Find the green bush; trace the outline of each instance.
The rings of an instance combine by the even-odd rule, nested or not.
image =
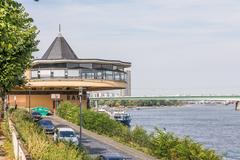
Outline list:
[[[131,139],[132,137],[131,141],[133,141],[133,142],[138,144],[142,147],[149,147],[150,145],[150,135],[148,135],[146,130],[145,130],[141,127],[140,126],[136,126],[131,132]]]
[[[179,138],[171,133],[166,133],[162,131],[157,129],[154,133],[148,134],[143,128],[138,126],[130,131],[129,128],[114,120],[110,119],[108,115],[103,113],[96,112],[89,110],[83,110],[83,127],[86,129],[111,137],[117,138],[119,141],[129,145],[135,147],[140,150],[152,155],[160,159],[167,160],[218,160],[223,159],[215,153],[215,151],[209,149],[205,149],[201,144],[195,142],[188,137],[184,138]],[[69,121],[79,125],[79,107],[68,102],[65,102],[60,105],[57,112],[59,116]]]
[[[152,136],[150,149],[153,155],[154,155],[158,158],[163,159],[169,160],[167,159],[186,160],[218,160],[222,159],[221,157],[216,154],[216,152],[210,149],[204,149],[204,148],[201,144],[194,142],[191,138],[187,137],[181,139],[177,137],[172,133],[166,133],[160,130],[156,130],[156,131],[153,136]]]
[[[25,145],[27,150],[34,160],[70,160],[89,159],[86,155],[83,150],[77,148],[77,147],[66,142],[61,142],[57,143],[53,142],[53,140],[45,134],[41,128],[30,118],[28,113],[25,111],[21,110],[17,110],[12,112],[11,117],[12,121],[13,121],[20,136]]]
[[[122,135],[122,131],[124,130],[128,130],[128,128],[124,126],[120,123],[115,121],[115,120],[110,119],[108,115],[104,113],[99,113],[89,110],[83,110],[83,127],[89,130],[91,130],[97,132],[98,134],[102,134],[107,135],[111,137],[115,136],[119,137],[123,137]],[[80,120],[79,116],[80,116],[79,106],[72,104],[69,102],[64,102],[58,107],[57,114],[61,117],[71,122],[79,125],[80,124]]]
[[[184,103],[183,101],[171,100],[99,100],[98,103],[100,105],[117,106],[148,106],[179,106],[183,105]],[[91,106],[94,106],[94,101],[91,101]]]

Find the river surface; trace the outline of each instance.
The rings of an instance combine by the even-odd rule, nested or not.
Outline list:
[[[139,110],[133,108],[128,110],[132,117],[131,126],[138,125],[143,127],[150,132],[154,131],[155,127],[161,128],[165,128],[169,132],[173,132],[179,136],[189,136],[196,141],[204,144],[207,148],[211,148],[216,150],[219,154],[223,155],[225,160],[235,160],[240,159],[240,112],[234,111],[234,105],[227,105],[229,106],[221,105],[185,105],[187,106],[175,107],[156,107],[142,108]]]

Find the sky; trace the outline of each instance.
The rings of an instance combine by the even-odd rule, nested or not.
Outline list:
[[[45,52],[58,33],[58,25],[61,24],[62,33],[79,58],[91,58],[114,59],[132,62],[132,92],[133,96],[188,95],[233,95],[240,94],[240,76],[239,72],[240,64],[240,0],[121,0],[40,0],[38,3],[33,0],[17,0],[23,4],[26,10],[34,20],[34,23],[40,31],[38,38],[40,41],[39,47],[39,52],[33,54],[39,59]]]

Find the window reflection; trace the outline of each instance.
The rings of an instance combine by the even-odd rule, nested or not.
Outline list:
[[[87,75],[87,79],[94,79],[94,73],[92,72],[88,72]]]
[[[33,78],[37,78],[38,76],[38,71],[32,71],[31,74],[32,79]]]
[[[100,71],[98,71],[96,76],[98,80],[99,79],[100,79],[104,78],[102,76],[102,72]]]
[[[106,71],[106,79],[109,80],[113,80],[113,72],[111,71]]]
[[[50,70],[41,70],[40,73],[40,77],[47,78],[49,78],[51,73]]]
[[[120,73],[120,80],[125,80],[125,78],[124,73]]]
[[[115,81],[116,80],[120,80],[120,73],[118,72],[114,72]]]
[[[53,77],[65,77],[65,70],[52,70],[53,74]]]
[[[99,70],[81,69],[54,69],[50,70],[41,69],[37,70],[32,70],[31,73],[31,78],[34,79],[54,78],[71,78],[90,79],[98,79],[109,80],[124,81],[126,78],[126,73],[124,72],[115,71],[103,70]]]
[[[79,77],[79,70],[68,70],[68,77]]]

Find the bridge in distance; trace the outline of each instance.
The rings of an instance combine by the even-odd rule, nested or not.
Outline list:
[[[234,102],[240,101],[240,96],[231,95],[229,96],[162,96],[144,97],[104,97],[94,98],[90,98],[91,101],[106,100],[170,100],[187,101],[236,101]]]

